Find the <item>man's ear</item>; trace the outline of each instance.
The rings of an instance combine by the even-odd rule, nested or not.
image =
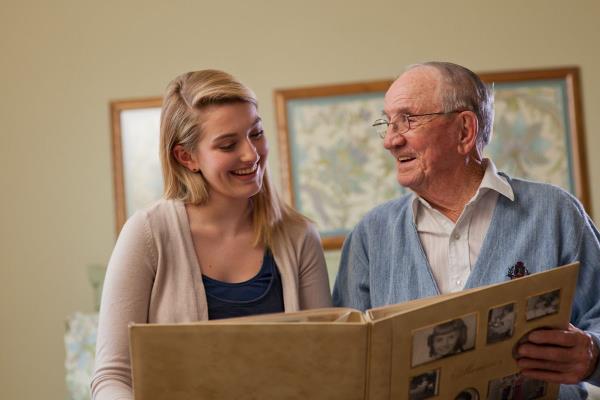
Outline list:
[[[476,147],[476,141],[479,128],[478,124],[478,120],[474,112],[470,111],[464,111],[459,114],[460,122],[460,128],[458,142],[458,150],[461,155],[466,155],[471,154]]]
[[[199,169],[196,162],[193,157],[182,145],[178,144],[173,149],[173,156],[178,162],[189,170],[196,173]]]

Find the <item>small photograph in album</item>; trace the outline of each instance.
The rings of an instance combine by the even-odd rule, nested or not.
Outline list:
[[[515,303],[511,303],[490,309],[488,316],[487,331],[487,344],[491,344],[503,341],[509,339],[513,336],[516,313]]]
[[[480,399],[479,392],[474,388],[467,388],[459,393],[454,399],[455,400],[478,400]]]
[[[526,378],[518,373],[494,380],[489,382],[488,396],[487,400],[530,400],[543,398],[546,393],[546,383],[542,381],[533,379]]]
[[[473,313],[461,317],[432,326],[413,331],[412,348],[412,366],[414,367],[435,360],[456,355],[471,350],[475,347],[475,341],[477,334],[477,313]]]
[[[436,369],[410,378],[409,391],[409,400],[418,400],[431,398],[437,396],[438,392],[440,370]]]
[[[560,290],[553,290],[553,291],[530,297],[527,300],[527,308],[526,317],[527,321],[558,313],[560,304]]]

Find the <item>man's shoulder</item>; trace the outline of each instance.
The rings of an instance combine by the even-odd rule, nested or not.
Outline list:
[[[582,204],[575,196],[564,189],[556,185],[523,179],[510,177],[504,175],[514,191],[516,205],[523,207],[532,212],[538,211],[547,215],[559,215],[562,219],[579,218],[583,217],[587,214]]]
[[[509,183],[514,189],[528,191],[540,191],[538,190],[552,191],[565,192],[565,190],[555,185],[538,181],[522,178],[510,176],[506,173],[500,172],[499,175],[503,176]]]
[[[511,177],[505,174],[500,174],[506,178],[518,198],[531,198],[539,200],[544,200],[544,204],[551,200],[561,204],[568,203],[579,203],[578,199],[566,190],[556,185],[526,179]]]

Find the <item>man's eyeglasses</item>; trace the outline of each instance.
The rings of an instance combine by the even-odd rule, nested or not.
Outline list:
[[[444,115],[462,112],[466,110],[455,110],[451,111],[445,112],[440,112],[420,114],[400,114],[395,122],[388,121],[387,119],[378,119],[374,121],[372,125],[375,129],[380,139],[385,137],[390,126],[392,127],[392,131],[396,134],[403,134],[412,129],[411,122],[415,122],[416,117],[432,116],[437,115]]]

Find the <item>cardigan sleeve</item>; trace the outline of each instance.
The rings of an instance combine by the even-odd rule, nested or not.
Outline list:
[[[580,270],[578,283],[573,304],[572,322],[579,328],[586,331],[591,335],[596,346],[600,346],[600,293],[598,290],[598,282],[600,282],[600,234],[588,216],[584,214],[584,222],[576,259],[580,261]],[[585,381],[597,386],[600,386],[600,363],[598,363],[595,370]]]
[[[155,274],[157,256],[145,212],[139,212],[133,215],[124,226],[119,236],[108,265],[102,296],[96,347],[95,371],[91,383],[92,399],[97,400],[110,400],[133,399],[131,384],[131,371],[129,353],[128,326],[130,322],[143,323],[147,322],[150,297]]]
[[[369,278],[369,265],[364,244],[362,239],[364,234],[360,223],[346,238],[342,250],[338,274],[336,280],[333,293],[333,302],[335,307],[348,307],[358,309],[364,311],[371,308],[371,304]]]
[[[331,295],[326,264],[322,247],[319,235],[314,225],[309,224],[305,232],[304,239],[301,245],[299,261],[299,295],[300,309],[305,309],[327,307],[331,307]]]

